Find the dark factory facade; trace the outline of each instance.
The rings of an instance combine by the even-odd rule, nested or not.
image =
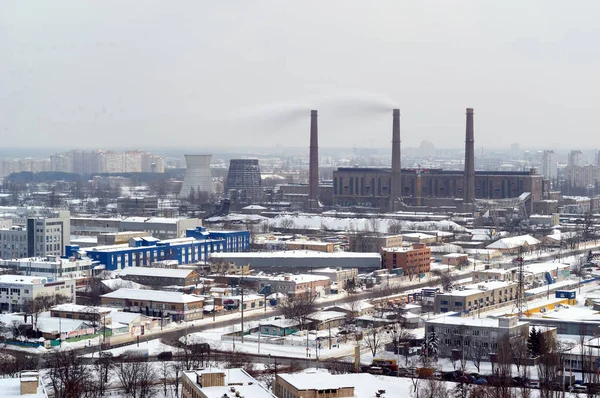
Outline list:
[[[342,206],[365,206],[383,208],[387,207],[390,199],[391,169],[381,168],[339,168],[333,175],[333,188],[334,204]],[[401,176],[402,197],[405,202],[414,205],[431,198],[463,199],[464,171],[447,171],[439,169],[424,170],[402,169]],[[542,200],[543,191],[542,184],[543,177],[533,170],[529,172],[509,172],[475,171],[475,198],[482,199],[501,199],[518,197],[525,192],[530,192],[532,201]]]

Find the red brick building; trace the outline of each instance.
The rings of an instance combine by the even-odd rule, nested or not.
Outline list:
[[[430,270],[430,265],[431,249],[424,244],[415,244],[411,247],[387,248],[383,248],[381,253],[382,257],[382,268],[390,270],[402,269],[404,274],[410,276],[410,277],[429,272]]]

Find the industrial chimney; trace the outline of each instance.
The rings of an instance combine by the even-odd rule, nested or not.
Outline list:
[[[393,109],[392,143],[392,165],[391,176],[390,199],[390,205],[389,203],[390,210],[394,211],[398,209],[402,194],[401,179],[401,156],[400,133],[400,109]]]
[[[318,158],[318,129],[317,110],[311,110],[310,138],[309,181],[309,186],[308,207],[311,209],[318,207],[319,177]]]
[[[469,205],[472,204],[475,197],[475,178],[474,155],[474,126],[473,117],[474,113],[472,108],[466,108],[466,129],[465,152],[465,163],[463,189],[464,197],[463,201],[465,209],[470,209]]]

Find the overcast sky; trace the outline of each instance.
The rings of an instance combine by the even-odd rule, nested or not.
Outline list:
[[[319,109],[321,146],[389,146],[391,139],[391,108],[400,107],[403,145],[414,146],[427,139],[439,147],[463,147],[465,107],[475,107],[475,138],[477,146],[507,148],[516,141],[523,147],[595,147],[600,122],[600,53],[600,1],[505,0],[501,1],[356,1],[350,0],[254,1],[33,1],[5,0],[0,2],[0,146],[5,147],[231,147],[283,145],[308,146],[309,109]]]

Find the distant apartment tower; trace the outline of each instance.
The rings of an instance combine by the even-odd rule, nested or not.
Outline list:
[[[225,186],[225,194],[230,196],[232,192],[237,192],[238,198],[243,201],[258,202],[262,200],[262,184],[259,163],[258,159],[231,159]]]
[[[553,180],[556,176],[556,162],[554,158],[554,150],[543,150],[541,157],[540,174],[546,179]]]
[[[581,158],[582,152],[579,150],[573,150],[569,152],[568,157],[568,166],[580,166],[581,164]]]
[[[595,155],[595,163],[594,163],[596,167],[600,167],[600,151],[597,151]]]

